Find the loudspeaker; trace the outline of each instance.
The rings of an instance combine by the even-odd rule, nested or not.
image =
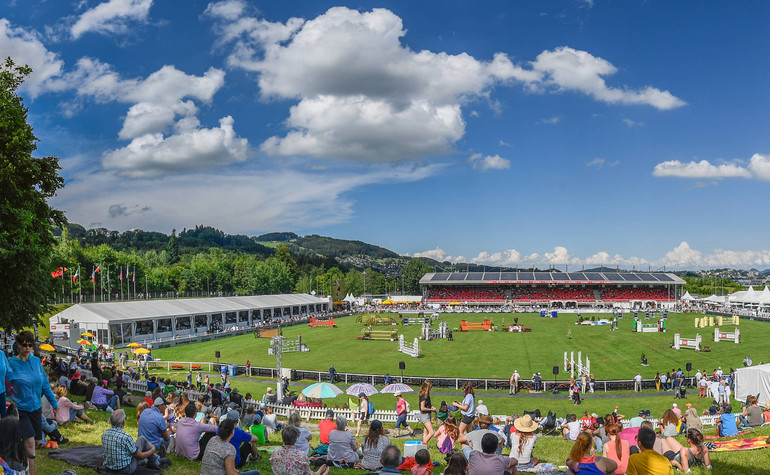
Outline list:
[[[692,364],[691,362],[687,362],[686,365],[686,369],[688,372],[692,370]]]
[[[559,366],[553,366],[553,375],[555,375],[555,376],[559,374]]]
[[[399,370],[405,370],[405,363],[404,361],[400,361],[399,364]]]
[[[215,356],[216,358],[220,358],[220,351],[218,350],[215,351]]]

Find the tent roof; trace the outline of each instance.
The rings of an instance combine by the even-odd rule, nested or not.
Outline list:
[[[66,318],[72,321],[124,321],[186,315],[243,311],[254,309],[271,308],[328,303],[329,299],[312,296],[307,294],[280,294],[273,295],[184,299],[93,303],[77,304],[51,317],[50,322],[60,321],[60,318]]]
[[[391,300],[396,303],[405,303],[418,302],[422,302],[422,296],[410,296],[406,295],[408,296],[391,296],[390,299]]]
[[[688,290],[682,297],[681,299],[684,300],[689,300],[687,301],[695,300],[695,298],[691,296],[691,295]]]

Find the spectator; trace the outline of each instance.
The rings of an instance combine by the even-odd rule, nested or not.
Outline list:
[[[467,475],[468,466],[468,462],[463,453],[454,453],[450,458],[447,466],[442,475]]]
[[[664,455],[670,460],[672,465],[677,468],[686,473],[690,473],[690,467],[700,465],[704,466],[708,469],[712,469],[708,447],[703,443],[703,436],[699,430],[690,428],[687,432],[687,440],[689,446],[685,447],[674,438],[669,438],[664,441],[664,446],[665,450]]]
[[[139,464],[146,464],[151,468],[160,469],[160,457],[155,453],[156,449],[145,437],[139,436],[135,442],[124,430],[126,415],[122,408],[110,413],[110,420],[111,428],[104,431],[102,438],[103,464],[107,469],[124,474],[131,474],[135,472]]]
[[[316,473],[310,469],[309,461],[306,453],[301,450],[296,448],[295,444],[300,434],[298,428],[292,425],[287,425],[282,431],[283,446],[278,448],[273,451],[270,457],[270,462],[272,470],[275,475],[324,475],[328,473],[329,469],[326,465],[322,465]]]
[[[470,380],[463,384],[464,396],[462,403],[455,401],[454,400],[453,405],[461,410],[462,418],[459,427],[461,435],[465,433],[475,418],[475,392]]]
[[[592,445],[592,436],[587,432],[581,432],[578,436],[566,462],[567,465],[572,473],[578,473],[584,471],[587,473],[602,473],[609,474],[613,473],[618,466],[613,460],[600,456],[591,456]]]
[[[55,393],[57,397],[57,401],[59,408],[54,412],[56,420],[59,426],[72,422],[76,419],[80,419],[87,422],[92,422],[90,418],[84,413],[84,406],[74,403],[67,397],[67,388],[61,385],[56,388]]]
[[[693,428],[702,431],[703,427],[701,419],[698,415],[697,410],[692,407],[692,404],[688,403],[686,405],[687,408],[683,416],[684,420],[684,424],[688,429]]]
[[[510,435],[510,440],[511,448],[510,457],[517,459],[517,470],[522,470],[531,468],[538,464],[539,458],[532,456],[537,437],[533,434],[538,427],[538,423],[534,422],[529,414],[514,420],[513,429]]]
[[[626,474],[628,463],[630,455],[630,446],[629,442],[618,437],[621,431],[621,427],[616,424],[611,424],[605,429],[610,440],[603,446],[603,456],[613,460],[617,465],[615,474]]]
[[[363,453],[363,457],[360,463],[361,468],[368,470],[377,470],[383,467],[380,461],[382,452],[390,443],[390,439],[384,435],[383,427],[380,421],[375,419],[371,422],[369,432],[364,438],[362,442],[361,447]]]
[[[6,376],[10,382],[13,393],[12,397],[18,411],[21,435],[26,449],[30,473],[35,474],[35,449],[42,441],[42,430],[41,421],[42,417],[41,402],[41,395],[46,397],[54,410],[58,408],[58,404],[49,383],[41,362],[39,358],[33,354],[35,347],[35,339],[30,331],[22,331],[17,335],[15,340],[18,345],[18,355],[11,358],[9,362],[9,370]]]
[[[309,443],[312,437],[308,429],[301,427],[301,420],[300,416],[297,411],[292,411],[289,417],[288,424],[296,427],[300,431],[300,435],[296,441],[295,445],[298,450],[303,451],[307,455],[310,451],[310,447]]]
[[[428,442],[432,437],[434,433],[434,430],[431,422],[433,413],[436,412],[436,408],[432,404],[430,393],[432,387],[432,383],[426,379],[422,384],[418,395],[419,407],[419,421],[424,424],[423,442]]]
[[[497,439],[498,443],[497,454],[501,453],[502,445],[505,441],[505,438],[497,431],[490,430],[491,422],[490,416],[486,415],[479,418],[479,429],[471,431],[466,434],[461,434],[458,440],[459,443],[464,444],[462,450],[470,460],[469,454],[473,451],[482,451],[482,440],[485,435],[490,434],[494,435]]]
[[[500,474],[507,472],[514,474],[518,473],[515,467],[518,463],[517,459],[497,454],[496,453],[500,441],[494,433],[486,433],[481,439],[481,451],[474,450],[467,454],[469,465],[468,475],[477,475]]]
[[[400,437],[401,433],[401,427],[410,430],[410,437],[414,436],[414,430],[410,428],[406,421],[408,413],[408,404],[400,392],[396,391],[393,396],[397,397],[396,410],[397,417],[396,426],[397,433],[396,437]]]
[[[320,422],[318,425],[320,433],[320,440],[321,444],[329,445],[329,436],[330,432],[336,428],[336,424],[334,420],[334,411],[331,409],[327,409],[326,414],[326,418]]]
[[[226,416],[223,421],[219,424],[217,436],[212,438],[207,445],[202,459],[200,475],[239,475],[235,460],[238,452],[231,442],[237,422]],[[249,471],[247,472],[241,472],[240,475],[259,475],[259,471]]]
[[[347,431],[347,419],[343,416],[338,416],[336,420],[337,428],[329,433],[329,444],[327,452],[327,457],[331,462],[346,464],[353,464],[359,461],[359,457],[357,453],[357,443],[353,434]]]
[[[194,404],[188,404],[185,408],[184,417],[178,419],[175,438],[175,455],[191,460],[200,460],[201,456],[204,452],[207,444],[217,431],[217,426],[208,424],[201,423],[196,420],[197,410]]]
[[[580,432],[580,424],[575,414],[569,414],[569,421],[565,423],[562,427],[563,435],[566,440],[570,440],[572,441],[576,440]]]
[[[717,425],[719,437],[726,437],[738,435],[738,432],[735,414],[732,414],[732,406],[726,403],[723,407],[723,413],[720,417],[720,421]]]
[[[21,436],[19,420],[15,409],[11,409],[13,417],[5,417],[0,420],[0,467],[4,473],[11,475],[21,475],[26,473],[27,460],[25,447]]]
[[[254,445],[257,441],[257,437],[238,428],[239,418],[238,412],[234,410],[230,410],[222,419],[228,419],[234,422],[234,428],[232,436],[230,438],[230,443],[236,448],[235,465],[236,469],[241,467],[247,462],[248,454],[256,454],[256,449]]]
[[[166,420],[163,415],[166,408],[165,401],[159,397],[154,400],[154,405],[142,411],[138,421],[138,435],[142,436],[156,448],[161,456],[163,456],[170,440],[170,431],[168,428]]]
[[[758,407],[757,397],[751,395],[748,399],[749,405],[744,407],[742,413],[739,417],[743,425],[749,427],[756,427],[761,426],[764,422],[763,413],[762,409]]]
[[[269,441],[266,425],[262,424],[263,420],[259,414],[256,414],[253,419],[253,424],[249,425],[248,431],[257,438],[256,445],[266,445]]]
[[[673,470],[667,458],[654,450],[656,439],[655,433],[651,428],[641,427],[637,436],[637,441],[640,452],[630,455],[627,470],[627,475],[662,475],[673,474]]]
[[[451,414],[449,414],[444,422],[435,433],[433,437],[437,437],[437,447],[442,454],[447,454],[454,450],[454,446],[460,435],[459,428],[457,427],[455,417]]]
[[[96,408],[100,410],[106,410],[109,412],[121,407],[117,397],[113,391],[106,389],[108,381],[103,380],[100,385],[96,386],[93,391],[91,401]],[[110,399],[107,399],[108,395]]]

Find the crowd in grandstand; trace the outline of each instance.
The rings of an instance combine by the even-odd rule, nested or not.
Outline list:
[[[432,287],[427,290],[427,301],[439,303],[446,302],[504,302],[508,301],[521,302],[572,301],[581,302],[591,302],[606,301],[610,302],[631,301],[669,301],[674,299],[673,294],[667,288],[631,287],[610,287],[593,289],[589,287],[515,287],[508,289],[501,287],[450,287]],[[595,290],[600,295],[597,301]]]

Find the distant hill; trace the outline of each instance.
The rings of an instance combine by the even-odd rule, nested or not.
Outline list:
[[[299,237],[298,235],[292,232],[274,232],[261,235],[254,238],[257,242],[281,242],[290,241]]]
[[[307,235],[309,236],[299,237],[290,242],[300,248],[312,250],[320,255],[338,258],[361,255],[375,259],[400,258],[400,255],[382,247],[362,242],[357,240],[345,240],[316,235]]]

